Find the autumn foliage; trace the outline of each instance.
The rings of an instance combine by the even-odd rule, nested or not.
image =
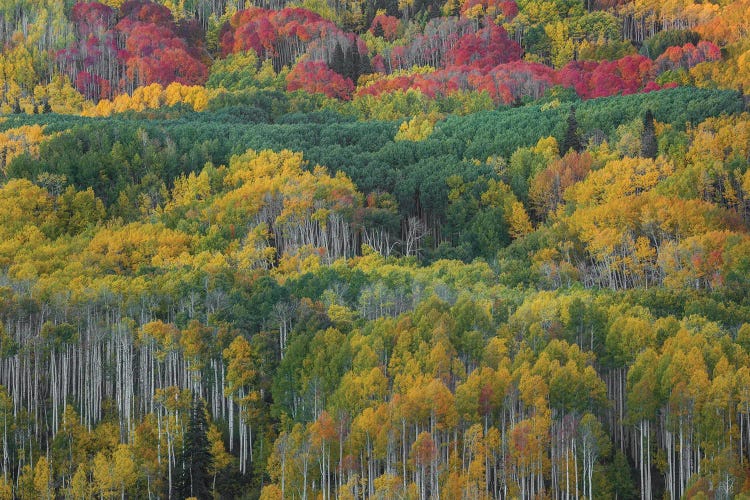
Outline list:
[[[409,0],[266,2],[146,0],[83,2],[27,0],[0,2],[0,470],[0,499],[72,498],[455,499],[526,498],[747,498],[750,488],[750,213],[750,3],[746,0],[587,0]]]
[[[389,41],[394,41],[397,37],[399,28],[401,24],[398,18],[384,14],[378,14],[373,19],[369,30],[373,35],[378,36],[378,34]]]
[[[635,55],[625,57],[616,61],[579,61],[570,63],[560,70],[557,76],[558,82],[562,85],[572,87],[582,98],[593,98],[619,94],[627,95],[638,92],[646,88],[654,76],[654,62],[643,56]]]
[[[221,38],[221,48],[224,55],[253,49],[260,59],[273,59],[276,69],[286,65],[291,66],[300,55],[305,54],[312,60],[330,62],[333,58],[334,47],[337,41],[345,50],[354,44],[358,50],[367,53],[363,43],[354,35],[343,31],[330,21],[310,11],[299,8],[286,8],[278,11],[253,7],[236,13]]]
[[[319,61],[315,62],[302,61],[294,67],[287,77],[287,90],[292,91],[299,90],[303,90],[309,93],[322,93],[329,97],[346,100],[350,99],[352,93],[354,89],[354,85],[351,80],[340,75],[332,70],[324,63]]]
[[[174,82],[190,85],[204,83],[207,76],[207,68],[200,59],[201,55],[198,47],[192,47],[177,34],[177,27],[172,18],[171,12],[166,7],[150,2],[133,0],[123,3],[119,12],[97,2],[79,3],[74,6],[71,17],[75,25],[76,41],[56,55],[62,69],[75,83],[78,90],[90,99],[112,98],[117,93],[132,91],[135,87],[158,83],[164,85]]]
[[[283,77],[294,92],[260,90],[258,100],[215,110],[215,98],[236,98],[237,82],[279,78],[268,63],[232,79],[233,66],[256,62],[255,52],[233,55],[212,87],[150,84],[86,110],[97,117],[11,116],[0,122],[0,158],[5,159],[0,187],[0,264],[6,284],[0,287],[0,358],[18,363],[26,385],[11,371],[0,369],[0,425],[38,427],[38,436],[10,432],[5,449],[11,467],[0,491],[21,497],[105,495],[141,498],[158,491],[186,496],[188,472],[199,460],[199,491],[232,497],[245,488],[264,498],[283,498],[298,490],[311,497],[428,497],[431,491],[458,498],[634,496],[638,489],[654,496],[688,496],[710,480],[729,481],[728,492],[741,493],[749,437],[730,430],[747,421],[748,356],[750,312],[746,304],[749,237],[748,117],[733,91],[685,89],[576,102],[572,114],[569,89],[554,88],[556,72],[543,64],[516,60],[483,70],[462,66],[486,103],[494,84],[499,99],[529,99],[549,88],[546,103],[457,116],[431,108],[435,101],[474,103],[457,66],[396,76],[434,89],[435,100],[411,88],[381,94],[371,107],[390,119],[344,120],[334,112],[269,114],[280,123],[251,122],[267,99],[282,109],[282,95],[308,106],[305,89],[330,95],[318,101],[353,108],[375,98],[363,93],[344,103],[354,86],[322,61],[301,60]],[[25,409],[34,404],[49,417],[31,421]],[[577,136],[575,150],[560,155],[570,132]],[[678,443],[681,438],[701,454],[683,453]],[[645,141],[656,147],[643,155]]]

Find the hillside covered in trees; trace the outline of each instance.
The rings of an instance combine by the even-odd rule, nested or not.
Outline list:
[[[65,2],[50,0],[0,1],[0,498],[482,499],[487,498],[749,498],[750,488],[750,116],[745,89],[750,87],[750,3],[746,0],[707,2],[634,0],[326,0],[239,2],[220,0]]]

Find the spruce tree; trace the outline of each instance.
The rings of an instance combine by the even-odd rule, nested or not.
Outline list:
[[[398,3],[398,0],[375,0],[375,11],[385,10],[386,15],[393,16],[395,17],[400,16],[400,11]]]
[[[366,53],[360,53],[359,66],[358,76],[363,75],[371,74],[373,72],[370,59]]]
[[[379,22],[374,26],[373,31],[373,35],[376,37],[383,38],[384,36],[384,31],[381,23]]]
[[[341,75],[345,74],[344,73],[344,59],[345,57],[344,52],[339,42],[337,42],[333,53],[332,59],[329,66],[333,71]]]
[[[627,500],[638,498],[638,496],[632,475],[630,466],[624,453],[618,450],[615,454],[613,462],[608,468],[607,479],[610,487],[616,498]]]
[[[571,107],[567,121],[567,128],[560,153],[564,155],[571,149],[577,152],[581,151],[582,147],[578,131],[578,126],[575,114],[575,107]]]
[[[182,453],[178,463],[179,469],[175,491],[177,498],[183,498],[194,497],[200,500],[211,498],[211,477],[209,472],[212,461],[207,433],[208,425],[203,400],[199,398],[194,398],[188,427],[183,439]]]
[[[357,72],[359,69],[359,55],[356,49],[355,44],[351,44],[347,49],[345,53],[344,62],[344,66],[342,74],[345,78],[350,78],[354,82],[356,82],[357,76]]]
[[[376,16],[376,12],[374,2],[373,0],[369,0],[365,2],[363,21],[363,26],[370,26]]]
[[[641,137],[641,156],[645,158],[656,158],[658,152],[658,148],[655,131],[654,118],[653,114],[649,108],[645,114],[643,121],[643,131]]]

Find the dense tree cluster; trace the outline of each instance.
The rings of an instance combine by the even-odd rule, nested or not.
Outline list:
[[[228,107],[213,103],[234,93],[206,94],[202,112],[175,109],[176,118],[158,115],[167,101],[190,93],[175,83],[134,94],[131,111],[106,120],[58,115],[10,118],[0,126],[7,140],[0,207],[0,298],[0,410],[4,416],[2,495],[92,497],[305,497],[481,497],[584,496],[589,498],[740,494],[745,491],[750,422],[747,402],[748,310],[748,118],[737,92],[681,89],[578,102],[573,113],[562,92],[542,104],[448,118],[427,109],[408,121],[352,121],[344,115],[309,112],[303,98],[258,89],[256,100]],[[246,121],[254,113],[262,113],[276,124]]]
[[[655,0],[409,0],[236,2],[223,0],[69,2],[22,0],[0,3],[0,114],[0,498],[410,498],[742,498],[750,495],[750,117],[745,89],[750,87],[749,0],[660,2]]]
[[[170,9],[154,3],[132,0],[122,4],[118,11],[97,2],[75,4],[72,10],[71,19],[75,40],[71,45],[56,55],[61,71],[75,83],[77,89],[87,98],[96,101],[124,92],[132,93],[135,88],[155,83],[166,85],[173,82],[185,84],[201,84],[205,82],[207,72],[206,67],[200,60],[201,54],[200,45],[192,45],[178,32],[198,28],[187,23],[175,24]]]
[[[187,86],[203,85],[242,94],[249,88],[300,89],[342,100],[414,89],[433,100],[468,95],[483,109],[537,99],[557,84],[574,89],[582,99],[648,91],[677,85],[718,86],[735,89],[750,86],[746,36],[748,23],[744,0],[736,0],[720,6],[689,2],[667,7],[655,2],[487,2],[447,0],[444,4],[431,0],[306,3],[293,7],[280,2],[243,3],[196,0],[185,2],[134,0],[123,2],[79,2],[64,8],[46,0],[30,0],[0,8],[0,78],[0,105],[2,113],[80,112],[123,95],[131,96],[140,87],[177,83]],[[314,78],[315,85],[301,87],[301,82]],[[320,61],[332,71],[323,73]]]

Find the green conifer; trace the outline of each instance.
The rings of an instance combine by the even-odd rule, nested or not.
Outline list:
[[[645,114],[643,121],[643,131],[641,137],[641,156],[645,158],[656,158],[658,151],[658,146],[655,132],[654,117],[652,112],[649,108]]]
[[[176,497],[181,498],[195,497],[200,500],[211,498],[211,477],[209,472],[212,460],[208,438],[208,425],[203,400],[195,397],[192,405],[189,424],[184,436],[182,453],[180,457],[176,488]]]
[[[567,121],[567,130],[562,144],[561,153],[565,154],[571,149],[577,152],[581,151],[582,147],[578,131],[578,125],[575,113],[575,107],[571,107]]]

